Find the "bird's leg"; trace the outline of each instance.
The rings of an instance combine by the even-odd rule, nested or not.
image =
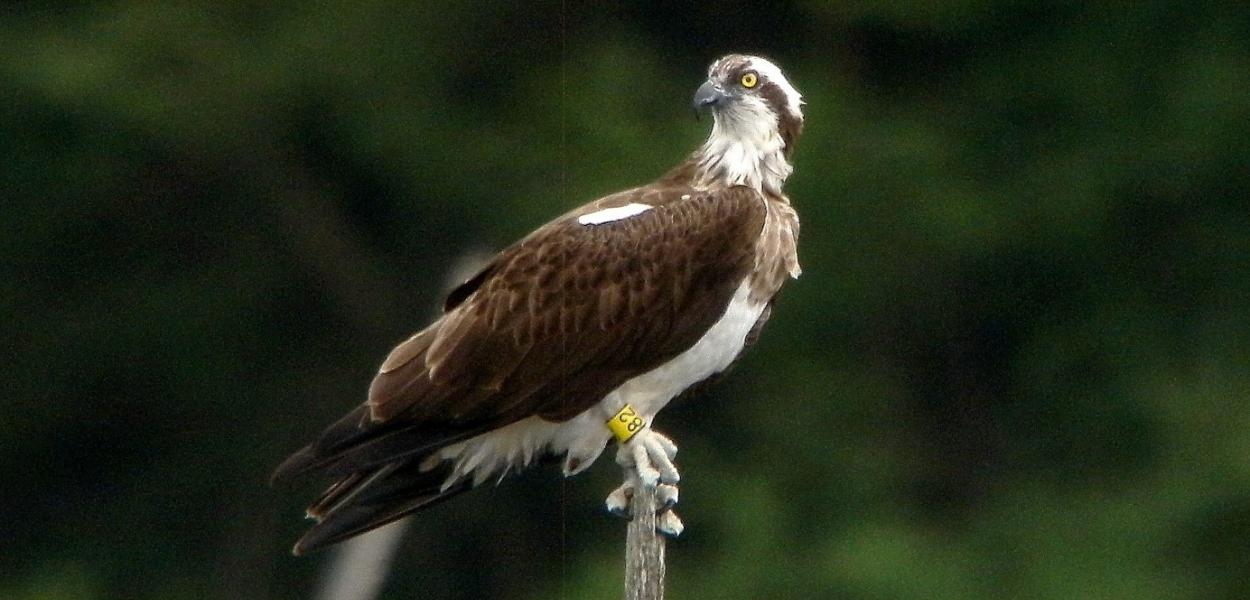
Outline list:
[[[606,507],[612,514],[627,519],[632,519],[631,500],[640,485],[655,491],[657,508],[657,531],[670,537],[677,537],[685,527],[672,509],[678,500],[678,483],[680,476],[673,462],[677,449],[676,445],[663,435],[646,426],[627,442],[620,444],[617,451],[616,461],[624,470],[624,483],[607,496]]]

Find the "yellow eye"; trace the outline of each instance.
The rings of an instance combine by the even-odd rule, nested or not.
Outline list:
[[[747,72],[742,75],[740,81],[741,85],[746,88],[752,88],[756,86],[758,82],[758,77],[756,73],[752,72]]]

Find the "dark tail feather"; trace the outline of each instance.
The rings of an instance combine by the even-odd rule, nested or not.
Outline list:
[[[328,427],[320,434],[315,442],[304,447],[286,459],[275,469],[270,479],[271,483],[285,481],[323,466],[327,459],[332,460],[334,455],[346,448],[350,448],[353,443],[372,434],[382,433],[386,425],[375,425],[371,428],[367,405],[362,404]]]
[[[271,477],[271,483],[284,482],[303,474],[319,470],[332,477],[343,477],[355,472],[371,470],[400,460],[428,455],[441,448],[486,431],[489,427],[483,424],[430,425],[418,426],[394,422],[374,423],[369,418],[367,405],[362,405],[326,429],[316,441],[293,454],[277,467]]]
[[[330,426],[312,443],[287,458],[271,475],[271,482],[283,481],[314,471],[338,480],[310,505],[306,514],[318,521],[296,545],[293,551],[296,555],[313,551],[375,528],[442,501],[470,488],[471,484],[463,481],[443,490],[442,485],[452,470],[449,465],[436,465],[432,470],[422,471],[420,465],[443,448],[489,430],[491,425],[484,423],[413,422],[400,417],[381,422],[372,421],[368,404],[358,407]]]
[[[450,465],[422,472],[415,462],[400,466],[392,463],[367,474],[353,474],[328,489],[309,510],[310,515],[319,520],[299,541],[292,550],[296,556],[312,552],[389,523],[450,498],[471,488],[471,481],[461,481],[444,490],[440,488],[450,472]]]
[[[373,469],[391,463],[410,459],[419,460],[445,447],[483,432],[486,428],[461,428],[431,430],[414,428],[399,430],[358,445],[325,461],[324,472],[332,477],[340,477],[355,472]]]

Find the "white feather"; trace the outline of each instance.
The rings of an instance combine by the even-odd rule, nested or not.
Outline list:
[[[700,181],[705,187],[712,184],[743,185],[759,190],[780,194],[782,185],[793,169],[784,156],[785,143],[778,129],[777,118],[761,98],[745,95],[730,108],[716,113],[711,135],[699,152]]]
[[[597,225],[620,220],[635,216],[653,208],[651,205],[636,203],[631,203],[624,206],[603,209],[595,212],[583,215],[578,218],[578,223],[582,225]]]

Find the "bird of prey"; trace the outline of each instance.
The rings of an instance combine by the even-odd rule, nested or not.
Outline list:
[[[389,352],[373,380],[365,401],[276,468],[275,481],[315,471],[335,481],[306,510],[316,523],[293,548],[298,555],[333,544],[428,507],[482,483],[501,479],[547,457],[558,460],[566,477],[587,469],[614,439],[625,482],[607,497],[608,510],[625,516],[638,485],[654,489],[662,507],[657,529],[674,536],[683,526],[671,508],[677,499],[676,444],[650,427],[659,410],[688,389],[725,371],[755,338],[769,317],[773,298],[787,278],[800,275],[796,249],[799,220],[782,188],[792,169],[790,158],[803,126],[802,98],[776,65],[760,57],[735,54],[716,59],[693,97],[695,111],[709,111],[714,118],[709,139],[683,162],[652,183],[603,197],[554,219],[496,255],[482,270],[448,294],[440,317]]]

